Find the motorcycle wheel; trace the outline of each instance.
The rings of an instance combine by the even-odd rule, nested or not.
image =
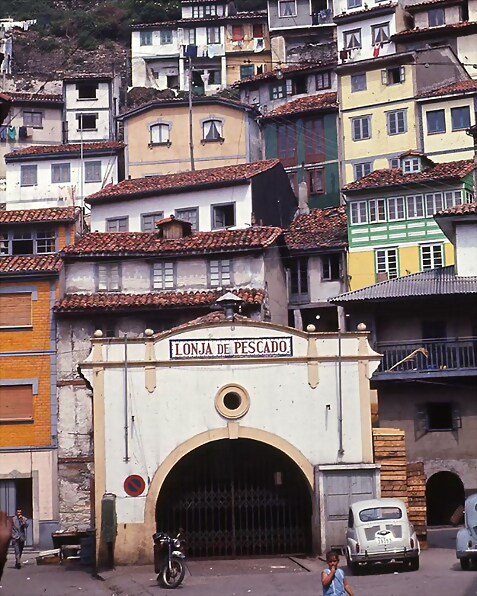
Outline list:
[[[167,564],[157,577],[157,579],[159,586],[165,589],[174,589],[178,587],[182,582],[184,578],[185,574],[185,566],[182,560],[176,557],[172,557],[171,562],[170,569]]]

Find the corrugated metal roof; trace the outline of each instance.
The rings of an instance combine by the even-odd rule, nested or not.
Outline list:
[[[331,299],[329,301],[337,304],[344,303],[412,298],[419,297],[451,295],[456,294],[477,294],[477,276],[469,277],[460,277],[455,275],[455,266],[448,266],[405,276],[373,285],[366,288],[345,293]]]

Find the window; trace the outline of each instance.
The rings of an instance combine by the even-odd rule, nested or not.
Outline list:
[[[286,87],[284,83],[282,82],[271,83],[269,90],[270,94],[270,99],[280,99],[285,97],[286,95]]]
[[[203,138],[202,142],[212,142],[223,141],[223,123],[219,120],[211,119],[203,122],[202,126],[203,128]]]
[[[92,182],[101,182],[102,180],[101,165],[101,161],[86,161],[85,164],[85,183]]]
[[[403,197],[394,197],[392,198],[388,198],[387,202],[388,216],[388,220],[391,221],[400,220],[405,218],[404,199]]]
[[[371,116],[364,116],[351,119],[352,127],[352,137],[354,141],[362,140],[371,138]]]
[[[462,426],[460,413],[458,407],[454,404],[450,402],[432,402],[426,404],[418,410],[419,427],[428,432],[435,432],[454,431],[460,429]]]
[[[296,258],[291,261],[290,272],[290,290],[292,297],[301,297],[308,301],[308,260],[305,256],[304,257]]]
[[[423,271],[443,267],[444,265],[444,252],[442,244],[431,244],[427,245],[421,245],[420,249],[421,263],[421,271]]]
[[[217,6],[213,4],[208,4],[204,6],[204,16],[216,16],[217,14]]]
[[[367,86],[366,73],[362,73],[362,74],[351,75],[351,88],[352,92],[354,92],[363,91],[367,89]]]
[[[121,291],[120,267],[120,263],[103,263],[101,264],[97,264],[97,287],[98,291]]]
[[[234,226],[235,224],[235,203],[229,203],[231,204],[217,205],[212,205],[212,229],[224,228]]]
[[[0,328],[5,327],[32,327],[32,293],[11,293],[4,293],[0,294]]]
[[[362,162],[354,164],[353,169],[354,167],[354,180],[358,180],[370,174],[372,170],[372,162]]]
[[[152,45],[152,31],[140,31],[140,46],[148,46]]]
[[[160,33],[160,41],[161,45],[168,45],[173,43],[173,34],[172,30],[167,29],[165,30],[161,30]]]
[[[397,110],[399,111],[387,112],[387,129],[388,135],[393,135],[402,134],[407,132],[407,115],[406,110]]]
[[[442,193],[435,193],[431,194],[426,194],[425,197],[426,212],[426,216],[431,217],[439,211],[443,209],[443,197]]]
[[[329,71],[324,71],[326,72],[317,73],[315,76],[316,85],[316,89],[319,90],[327,89],[331,88],[331,72]]]
[[[354,201],[350,203],[351,224],[362,224],[368,222],[367,211],[367,201]]]
[[[184,44],[187,45],[196,45],[196,33],[195,29],[184,29],[183,36]]]
[[[354,49],[361,49],[361,29],[356,29],[350,31],[344,32],[344,48],[349,50]]]
[[[38,111],[27,111],[23,110],[23,125],[36,128],[42,128],[42,123],[43,113]]]
[[[459,205],[463,203],[462,191],[448,191],[450,192],[445,192],[445,208],[448,208],[453,207]]]
[[[400,159],[398,158],[391,158],[388,160],[389,164],[389,168],[392,169],[396,169],[400,168]]]
[[[188,208],[186,209],[175,209],[175,215],[176,219],[179,219],[190,223],[193,231],[198,231],[198,208]]]
[[[158,123],[150,126],[150,145],[170,145],[170,128],[169,124],[162,123]]]
[[[221,43],[220,32],[220,27],[207,27],[207,43],[210,44],[219,44]]]
[[[98,114],[77,114],[76,116],[78,129],[79,131],[96,130],[97,126],[96,122],[97,122]]]
[[[455,131],[460,130],[464,130],[470,128],[470,110],[469,106],[451,108],[451,112],[452,130]]]
[[[141,214],[141,232],[152,232],[156,231],[156,223],[164,218],[163,212],[155,212],[157,213]]]
[[[436,8],[428,11],[428,27],[435,27],[445,25],[445,12],[444,8]]]
[[[421,162],[420,158],[416,157],[414,158],[406,158],[402,160],[402,170],[404,174],[415,173],[421,171]]]
[[[56,250],[56,235],[54,230],[36,231],[36,254],[43,254],[54,253]]]
[[[296,151],[297,147],[296,138],[296,128],[295,123],[291,123],[287,124],[283,124],[277,125],[277,155],[284,165],[294,165],[296,162]]]
[[[398,278],[398,254],[396,248],[390,248],[388,249],[379,249],[375,251],[377,281],[383,281],[387,279]]]
[[[325,158],[324,128],[323,119],[319,117],[303,120],[304,143],[305,147],[305,161],[309,163],[318,162],[324,160]]]
[[[383,199],[374,199],[369,201],[369,222],[374,223],[386,221],[386,201]]]
[[[20,186],[24,187],[29,186],[33,186],[37,185],[37,165],[21,165],[20,176]]]
[[[97,95],[98,85],[93,83],[79,83],[75,86],[78,92],[78,99],[96,99]]]
[[[312,195],[323,194],[325,191],[324,174],[324,170],[320,168],[321,169],[313,169],[308,171],[308,183],[309,193]]]
[[[285,82],[287,95],[303,94],[307,93],[307,76],[299,76],[292,79],[287,79]]]
[[[297,13],[295,0],[278,0],[278,7],[279,17],[289,17],[296,16]]]
[[[8,233],[0,234],[0,255],[21,255],[44,254],[52,253],[56,251],[56,235],[54,230],[48,229],[44,229],[39,231],[25,230],[17,230]]]
[[[405,80],[405,67],[403,66],[390,67],[392,68],[383,69],[381,72],[381,79],[383,85],[393,85],[403,83]]]
[[[362,5],[362,0],[348,0],[348,9],[352,9],[361,7]]]
[[[426,115],[428,134],[445,133],[446,131],[445,116],[445,112],[442,108],[442,110],[437,110],[427,111]]]
[[[69,183],[71,179],[70,167],[70,163],[61,163],[59,164],[52,164],[51,169],[51,183]]]
[[[254,76],[255,74],[255,68],[253,64],[249,64],[251,65],[241,65],[240,68],[240,78],[243,79]]]
[[[17,230],[12,233],[11,240],[11,245],[12,255],[29,255],[34,254],[34,237],[33,233],[29,230]]]
[[[22,422],[31,422],[33,419],[33,384],[12,384],[10,385],[1,383],[0,388],[0,420],[7,422],[9,421]]]
[[[231,286],[231,262],[227,259],[223,260],[212,260],[208,262],[209,268],[209,278],[211,287],[216,287]]]
[[[406,197],[407,209],[407,218],[411,219],[424,217],[424,197],[421,195],[417,195],[415,196],[410,196]]]
[[[128,232],[128,217],[121,217],[119,218],[112,218],[106,220],[106,232]]]
[[[253,24],[253,27],[252,32],[253,38],[257,38],[259,39],[264,37],[263,29],[263,25],[259,23],[257,24]]]
[[[232,41],[243,41],[244,37],[243,27],[240,25],[235,25],[233,26],[232,27]]]
[[[195,18],[203,18],[204,16],[204,7],[203,5],[199,5],[197,6],[193,6],[192,11],[192,17]]]
[[[389,27],[389,23],[383,23],[376,25],[372,26],[372,43],[373,45],[385,43],[389,41],[390,35]]]
[[[341,255],[338,253],[328,255],[324,255],[322,258],[322,279],[328,281],[337,281],[341,279]]]
[[[160,290],[173,289],[175,285],[174,281],[175,273],[175,266],[173,262],[157,262],[153,264],[153,289]]]

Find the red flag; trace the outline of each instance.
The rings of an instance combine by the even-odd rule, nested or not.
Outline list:
[[[379,57],[380,50],[381,44],[377,43],[378,44],[375,44],[373,52],[373,56],[374,58]]]

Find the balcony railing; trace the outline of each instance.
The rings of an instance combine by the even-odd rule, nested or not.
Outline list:
[[[405,376],[405,377],[435,374],[440,376],[451,374],[477,374],[477,336],[459,339],[438,339],[388,343],[386,342],[377,343],[376,350],[384,355],[382,362],[374,377],[389,378]]]

